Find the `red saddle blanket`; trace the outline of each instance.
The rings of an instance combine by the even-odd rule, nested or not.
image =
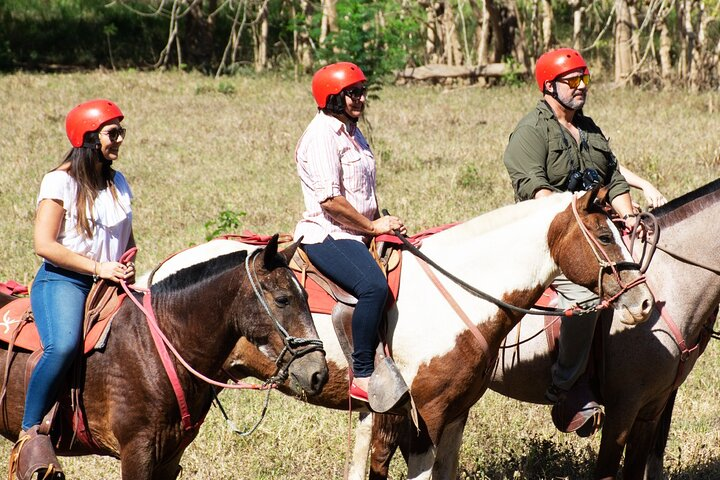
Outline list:
[[[312,313],[331,314],[333,308],[337,302],[326,290],[311,278],[302,276],[302,272],[295,272],[298,279],[304,286],[308,294],[308,302]],[[258,245],[266,245],[272,236],[257,234],[247,230],[239,234],[227,234],[218,238],[237,240],[247,244]],[[386,306],[391,306],[396,302],[399,294],[400,278],[402,263],[400,262],[397,267],[388,272],[388,283],[390,294]],[[419,245],[422,240],[458,224],[454,223],[429,229],[407,238],[414,245]],[[382,235],[376,238],[376,242],[382,242],[397,245],[402,245],[402,241],[394,235]],[[281,242],[293,241],[290,235],[281,235]]]
[[[14,335],[16,335],[14,347],[30,351],[40,350],[42,346],[36,326],[31,316],[27,319],[30,309],[30,298],[22,297],[0,307],[0,341],[10,344]],[[104,339],[113,317],[114,314],[101,319],[94,324],[86,336],[84,346],[84,353],[88,353],[96,348]],[[116,312],[124,299],[125,294],[119,299]]]

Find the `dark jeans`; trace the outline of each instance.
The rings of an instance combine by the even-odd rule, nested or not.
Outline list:
[[[307,244],[303,247],[313,264],[325,275],[356,297],[358,301],[352,317],[352,331],[354,350],[352,355],[354,376],[361,378],[369,377],[374,369],[374,355],[378,340],[378,330],[388,291],[387,280],[365,245],[358,241],[347,239],[336,240],[329,236],[320,244]]]
[[[31,289],[31,303],[35,321],[44,350],[30,378],[27,389],[24,414],[22,425],[23,431],[39,424],[57,399],[58,390],[81,347],[83,321],[85,302],[92,285],[92,277],[60,268],[44,262],[38,271]]]

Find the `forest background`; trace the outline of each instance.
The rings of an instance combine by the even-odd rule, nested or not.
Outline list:
[[[0,4],[0,70],[62,70],[82,68],[196,69],[217,77],[228,74],[270,71],[292,72],[297,77],[315,70],[322,64],[340,60],[356,61],[376,83],[420,79],[441,82],[517,83],[528,79],[538,55],[556,46],[571,46],[581,51],[601,81],[664,88],[712,89],[720,86],[720,74],[717,67],[720,54],[719,0],[443,0],[76,0],[3,0]]]

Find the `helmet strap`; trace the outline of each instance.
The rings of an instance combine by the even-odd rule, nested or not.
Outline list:
[[[101,146],[98,133],[96,132],[90,132],[92,133],[86,134],[83,142],[82,147],[89,148],[95,150],[99,150]]]
[[[574,109],[559,98],[557,91],[557,81],[553,79],[553,90],[550,94],[557,102],[567,110],[576,111],[576,109]]]
[[[345,108],[345,101],[344,96],[341,92],[336,94],[329,95],[327,101],[326,106],[323,110],[327,113],[336,114],[344,114]]]

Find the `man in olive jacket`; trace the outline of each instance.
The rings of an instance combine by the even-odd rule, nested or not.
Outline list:
[[[635,216],[629,191],[630,187],[620,171],[607,139],[591,119],[581,113],[587,97],[590,76],[586,63],[579,53],[573,49],[563,48],[546,53],[538,59],[535,73],[538,86],[543,94],[535,109],[521,120],[511,135],[503,158],[518,201],[537,198],[561,191],[576,191],[589,189],[598,184],[609,186],[608,197],[613,208],[630,226],[634,226]],[[598,312],[562,318],[558,358],[551,369],[552,381],[544,396],[553,404],[561,403],[572,388],[587,388],[586,382],[575,382],[585,373]],[[559,308],[568,308],[578,304],[584,308],[598,304],[598,296],[589,290],[570,282],[565,276],[561,275],[551,285],[558,293]],[[593,399],[591,407],[595,409],[602,422],[602,409]],[[585,395],[594,398],[589,390]]]

